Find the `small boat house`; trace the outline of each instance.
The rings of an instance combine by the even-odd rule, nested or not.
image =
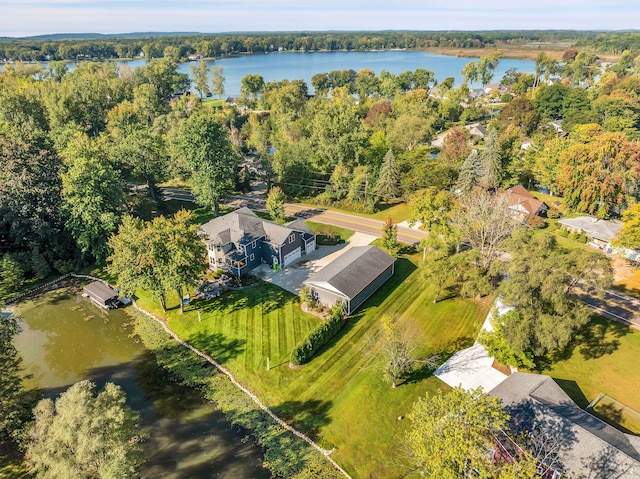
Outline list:
[[[108,309],[117,308],[119,305],[118,292],[107,285],[99,281],[94,281],[84,287],[84,290],[90,299],[103,308]]]

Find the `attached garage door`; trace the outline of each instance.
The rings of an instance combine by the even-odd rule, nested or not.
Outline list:
[[[305,247],[306,251],[306,255],[307,254],[315,250],[316,246],[316,240],[315,238],[306,243]]]
[[[301,247],[298,247],[293,251],[289,253],[284,256],[284,265],[285,267],[290,264],[297,259],[301,257]]]

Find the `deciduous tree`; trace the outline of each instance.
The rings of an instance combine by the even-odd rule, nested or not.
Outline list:
[[[33,473],[42,478],[61,479],[72,477],[82,479],[113,479],[138,477],[138,469],[143,460],[143,451],[140,443],[144,436],[139,425],[139,416],[126,403],[125,394],[119,386],[109,382],[96,396],[94,383],[83,381],[72,386],[56,400],[46,399],[40,401],[34,410],[35,421],[30,431],[26,457]]]
[[[632,249],[640,249],[640,203],[636,203],[629,206],[624,212],[622,216],[623,224],[622,228],[612,243],[614,246]]]
[[[190,70],[193,83],[201,98],[204,96],[210,96],[211,92],[209,85],[209,69],[207,65],[203,60],[198,63],[190,66]]]
[[[415,471],[424,476],[445,479],[458,479],[466,476],[472,470],[487,472],[492,465],[486,457],[486,446],[492,442],[493,435],[503,428],[509,416],[503,410],[498,399],[484,394],[480,388],[466,392],[459,387],[445,394],[439,390],[434,394],[418,399],[408,417],[411,422],[411,426],[406,436],[405,441]]]
[[[396,252],[399,246],[397,238],[397,226],[394,222],[392,217],[388,217],[383,226],[382,233],[383,246],[392,254]]]

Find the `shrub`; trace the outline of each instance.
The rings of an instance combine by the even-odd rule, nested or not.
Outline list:
[[[514,98],[512,94],[508,93],[504,93],[501,97],[500,99],[502,103],[506,103],[510,102]]]
[[[345,323],[344,316],[341,303],[334,307],[330,316],[325,322],[309,333],[305,339],[292,350],[290,357],[291,364],[296,365],[301,365],[306,363],[324,346],[341,330]]]
[[[568,231],[563,227],[556,230],[555,229],[555,234],[562,237],[567,237],[568,235]]]
[[[556,219],[560,218],[561,214],[560,213],[557,209],[552,208],[547,211],[547,218],[552,219]]]
[[[588,239],[586,235],[583,233],[578,236],[577,240],[579,243],[586,244]]]
[[[578,239],[579,235],[580,234],[576,233],[573,232],[568,234],[568,238],[575,241]]]

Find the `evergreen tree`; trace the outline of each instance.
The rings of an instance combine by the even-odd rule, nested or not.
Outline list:
[[[485,147],[480,153],[480,160],[482,171],[482,176],[480,181],[482,185],[487,188],[497,188],[501,183],[503,171],[500,153],[499,136],[497,130],[491,129],[485,141]]]
[[[397,226],[391,217],[388,217],[383,226],[382,235],[383,244],[384,248],[388,250],[392,255],[396,252],[399,246],[397,238]]]
[[[376,194],[387,202],[393,198],[397,198],[400,194],[400,190],[399,186],[400,182],[400,177],[395,156],[390,148],[385,156],[381,166],[375,190]]]
[[[470,191],[475,187],[479,185],[482,174],[482,166],[478,150],[473,149],[462,164],[456,185],[456,190],[458,190],[462,193],[466,193]]]

